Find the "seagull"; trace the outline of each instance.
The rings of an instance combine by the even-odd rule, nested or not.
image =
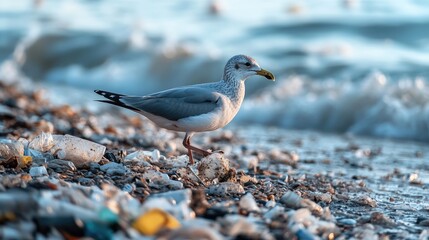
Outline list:
[[[245,80],[254,75],[259,75],[273,81],[275,80],[274,75],[268,71],[261,68],[257,62],[251,57],[244,55],[236,55],[229,59],[225,66],[223,76],[221,80],[217,82],[198,84],[174,88],[144,96],[130,96],[99,90],[93,91],[109,100],[96,100],[128,109],[143,115],[160,127],[170,130],[186,133],[183,142],[183,146],[188,150],[189,162],[193,166],[194,160],[192,153],[193,151],[205,157],[212,153],[191,145],[191,138],[195,133],[200,132],[212,131],[223,127],[229,123],[235,116],[239,110],[244,98],[245,92]]]

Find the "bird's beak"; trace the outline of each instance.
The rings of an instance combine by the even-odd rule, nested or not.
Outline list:
[[[270,72],[266,70],[262,69],[255,72],[257,73],[255,74],[263,76],[268,79],[274,81],[275,81],[275,76]]]

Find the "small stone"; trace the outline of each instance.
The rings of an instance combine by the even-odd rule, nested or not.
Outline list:
[[[315,193],[311,192],[309,194],[310,198],[314,199],[317,202],[324,202],[328,204],[332,202],[332,198],[331,194],[327,193],[313,192]]]
[[[377,234],[374,229],[375,229],[373,225],[368,223],[366,224],[365,224],[360,227],[358,227],[354,228],[353,233],[354,237],[357,239],[379,239],[378,235]]]
[[[255,200],[255,199],[251,193],[247,193],[240,199],[239,203],[239,207],[243,210],[247,211],[248,212],[260,212],[260,209],[257,204]]]
[[[41,176],[48,175],[47,170],[45,166],[39,166],[37,167],[31,167],[29,172],[32,177],[37,177]]]
[[[269,200],[271,201],[267,201],[265,205],[265,207],[270,208],[272,208],[276,206],[276,202],[273,200]]]
[[[371,214],[370,221],[373,224],[388,226],[390,226],[394,225],[394,224],[393,220],[383,214],[384,213],[378,212],[374,212]]]
[[[73,163],[74,162],[63,160],[57,159],[53,159],[53,160],[46,162],[48,163],[48,167],[56,172],[60,173],[68,171],[76,171],[77,169]]]
[[[321,216],[323,213],[324,212],[322,207],[314,202],[308,199],[302,199],[301,204],[301,206],[307,208],[314,214],[318,216]]]
[[[222,182],[222,183],[215,185],[210,186],[207,191],[209,193],[207,194],[215,195],[224,196],[228,194],[242,194],[244,193],[244,189],[240,184],[231,182]]]
[[[135,192],[136,187],[135,184],[127,184],[121,189],[125,192],[132,193],[134,190]]]
[[[306,229],[304,228],[300,228],[298,229],[297,229],[295,233],[296,237],[300,240],[314,240],[319,239],[310,232]]]
[[[258,165],[259,160],[257,156],[251,155],[249,156],[244,156],[239,159],[240,168],[243,169],[255,169]]]
[[[417,217],[417,219],[416,223],[421,226],[424,226],[429,227],[429,218],[427,217]]]
[[[155,149],[156,150],[153,150],[151,154],[152,160],[154,162],[158,162],[161,156],[159,150]]]
[[[84,177],[82,177],[78,179],[78,183],[84,186],[91,186],[95,184],[95,181],[92,179]]]
[[[254,177],[252,177],[248,175],[241,175],[239,179],[239,181],[243,184],[250,183],[257,184],[258,182],[258,180]]]
[[[281,215],[285,214],[285,208],[278,205],[277,205],[268,211],[263,215],[265,219],[274,219]]]
[[[90,171],[93,171],[100,170],[100,164],[93,162],[92,161],[89,165]]]
[[[345,218],[346,219],[341,219],[336,222],[340,225],[349,226],[355,226],[357,222],[357,221],[353,219],[349,219]]]
[[[281,197],[280,202],[284,204],[287,207],[291,208],[296,209],[301,207],[301,203],[302,199],[299,195],[294,192],[290,191],[288,191]]]
[[[354,200],[353,201],[359,204],[363,205],[367,205],[373,207],[373,208],[377,206],[377,205],[376,201],[371,198],[370,197],[365,195],[362,195],[358,197]]]
[[[101,166],[100,169],[102,171],[109,175],[125,175],[126,173],[126,168],[121,164],[116,163],[112,162],[106,164]]]

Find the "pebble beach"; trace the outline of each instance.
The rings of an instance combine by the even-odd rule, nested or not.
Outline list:
[[[195,135],[195,144],[215,152],[206,158],[197,157],[197,163],[187,168],[188,156],[181,144],[182,134],[159,129],[147,119],[112,108],[95,113],[88,109],[50,103],[43,95],[47,91],[23,89],[16,84],[1,83],[0,108],[1,121],[0,162],[0,235],[2,239],[69,239],[80,238],[103,239],[427,239],[429,235],[428,169],[425,160],[429,155],[429,147],[422,143],[394,141],[343,135],[334,135],[305,131],[295,131],[255,126],[232,126],[213,132]]]

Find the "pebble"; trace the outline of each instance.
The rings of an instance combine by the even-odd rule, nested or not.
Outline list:
[[[91,162],[89,165],[90,171],[95,171],[100,170],[100,165],[99,163]]]
[[[80,177],[82,178],[78,178],[78,183],[85,186],[90,186],[94,184],[96,182],[93,179],[84,177]]]
[[[61,172],[72,171],[76,171],[77,169],[73,163],[74,162],[63,160],[58,159],[54,159],[47,162],[48,164],[48,168],[50,168],[54,170],[56,172],[63,173]]]
[[[272,200],[268,201],[267,201],[265,205],[265,207],[270,208],[272,208],[276,206],[276,201]]]
[[[133,193],[131,192],[135,191],[136,187],[135,184],[126,184],[122,187],[122,191],[129,193]]]
[[[248,193],[241,197],[241,198],[239,202],[239,207],[243,210],[244,210],[248,212],[260,212],[260,208],[258,206],[255,200],[255,199],[251,193]]]
[[[302,199],[301,204],[301,206],[307,208],[314,214],[318,216],[322,216],[323,212],[324,212],[322,207],[314,202],[308,199]]]
[[[373,212],[370,217],[370,222],[373,224],[380,225],[391,226],[395,225],[392,219],[391,219],[382,213],[380,212]]]
[[[102,171],[109,175],[125,175],[127,171],[126,167],[124,165],[113,162],[111,162],[101,166],[100,169]]]
[[[258,165],[259,160],[257,156],[251,155],[245,155],[247,156],[240,157],[239,160],[239,164],[241,169],[246,169],[244,170],[251,169],[256,169],[256,168]]]
[[[180,228],[176,230],[172,231],[165,235],[165,239],[196,239],[215,240],[220,240],[224,239],[224,237],[216,231],[217,230],[209,226],[203,226],[195,224],[194,226],[189,226]]]
[[[47,170],[45,166],[40,166],[36,167],[31,167],[29,171],[29,174],[33,177],[38,177],[48,175],[48,174]]]
[[[285,208],[277,205],[268,211],[263,215],[265,219],[272,219],[276,218],[280,215],[286,214],[285,213]]]
[[[374,229],[375,229],[373,225],[368,223],[358,227],[354,228],[353,231],[353,236],[357,239],[379,239],[378,235],[377,234]]]
[[[416,223],[421,226],[429,227],[429,217],[417,217],[417,219]]]
[[[222,219],[221,224],[225,229],[224,230],[229,236],[233,237],[237,236],[241,236],[241,238],[250,239],[261,239],[256,236],[261,232],[261,230],[255,223],[244,217],[240,215],[234,214],[229,214],[231,215],[227,215]]]
[[[298,228],[300,229],[296,230],[295,234],[298,239],[299,240],[315,240],[318,238],[315,236],[306,229],[304,228]]]
[[[332,202],[332,195],[328,193],[313,192],[309,192],[309,197],[313,199],[314,198],[317,202],[321,202],[320,201],[328,204]]]
[[[362,196],[359,196],[355,199],[353,201],[359,204],[363,205],[367,205],[373,207],[373,208],[377,206],[377,205],[376,201],[371,198],[370,197],[365,195],[360,195]]]
[[[294,192],[290,191],[288,191],[281,197],[280,202],[284,204],[287,207],[295,209],[299,208],[302,206],[301,203],[302,199],[299,195]]]
[[[207,190],[207,193],[211,195],[215,195],[224,196],[228,194],[242,194],[245,192],[243,187],[240,184],[231,182],[221,182],[223,183],[218,183],[220,184],[210,186]]]
[[[351,226],[355,226],[357,222],[357,221],[353,219],[343,218],[345,219],[340,219],[336,221],[341,225]]]

